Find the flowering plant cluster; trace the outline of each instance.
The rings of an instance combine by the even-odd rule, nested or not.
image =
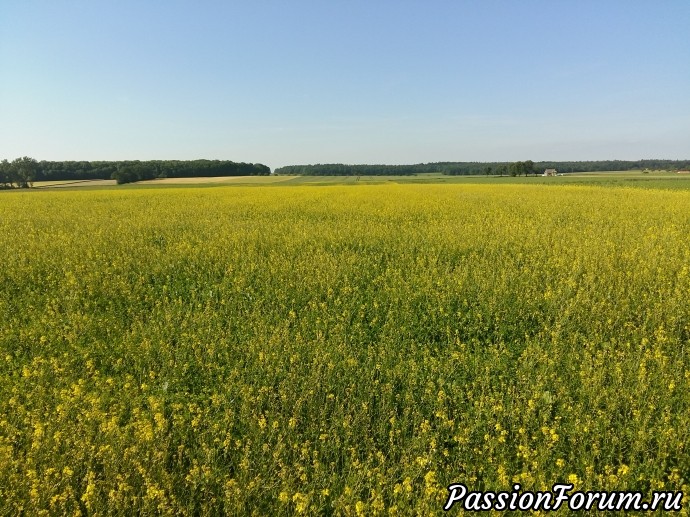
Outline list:
[[[0,205],[0,514],[290,515],[294,514],[409,515],[442,513],[450,483],[461,483],[475,491],[548,490],[557,482],[572,484],[574,491],[687,491],[690,468],[690,241],[690,192],[553,185],[360,185],[147,189],[4,193]]]

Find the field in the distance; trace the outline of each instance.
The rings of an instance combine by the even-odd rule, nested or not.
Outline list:
[[[223,186],[218,188],[129,186],[96,190],[42,190],[0,193],[0,462],[0,514],[227,514],[236,515],[347,514],[441,514],[449,482],[462,482],[473,490],[550,489],[554,482],[571,482],[580,490],[688,490],[690,486],[690,304],[690,191],[539,183],[559,177],[495,179],[452,185]]]
[[[667,171],[653,171],[646,173],[639,171],[601,171],[588,173],[568,173],[555,177],[530,176],[526,177],[494,176],[451,176],[438,173],[429,173],[401,176],[298,176],[281,175],[179,178],[163,178],[139,182],[115,187],[115,180],[99,180],[36,182],[34,186],[40,188],[60,188],[75,189],[112,187],[121,189],[175,187],[250,186],[289,186],[306,185],[313,186],[344,185],[411,184],[468,184],[501,185],[511,184],[522,185],[526,184],[565,185],[592,185],[626,187],[677,189],[690,189],[690,175],[678,174]]]

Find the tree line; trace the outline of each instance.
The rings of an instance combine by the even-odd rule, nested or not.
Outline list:
[[[210,160],[194,160],[192,161],[150,161],[116,162],[118,166],[111,176],[119,184],[158,178],[206,177],[270,175],[271,169],[267,166],[262,164],[240,163],[230,161]]]
[[[281,167],[275,170],[275,174],[288,175],[321,176],[346,176],[369,175],[411,175],[421,172],[418,168],[423,166],[422,164],[418,165],[356,165],[334,164],[316,164],[314,165],[291,165]],[[436,172],[430,170],[427,172]]]
[[[208,176],[243,176],[268,175],[272,172],[267,165],[219,160],[196,160],[182,161],[178,160],[124,161],[38,161],[29,157],[21,157],[10,162],[5,159],[0,162],[0,188],[27,188],[35,181],[71,181],[105,179],[114,179],[120,184],[158,178],[201,177]]]
[[[27,188],[35,181],[71,181],[105,179],[114,179],[120,184],[159,178],[268,175],[272,172],[266,165],[218,160],[84,161],[38,161],[28,156],[9,161],[5,159],[0,162],[0,188]],[[352,176],[373,175],[400,176],[433,173],[449,175],[477,175],[518,176],[541,173],[546,169],[555,169],[562,173],[579,172],[642,170],[690,170],[690,160],[665,160],[657,159],[632,161],[614,160],[586,161],[548,161],[534,162],[530,160],[514,162],[441,162],[404,165],[363,164],[359,165],[336,164],[290,165],[276,169],[275,174],[314,176]]]
[[[620,171],[646,169],[657,170],[680,170],[690,168],[690,160],[661,160],[657,159],[632,161],[614,160],[586,161],[546,161],[534,162],[529,160],[522,162],[441,162],[408,165],[357,165],[335,164],[295,165],[281,167],[275,170],[276,174],[289,175],[338,176],[385,175],[411,175],[427,173],[439,173],[449,175],[493,175],[514,176],[540,173],[547,169],[556,169],[560,172],[577,172]]]

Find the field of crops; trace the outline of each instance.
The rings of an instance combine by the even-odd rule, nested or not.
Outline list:
[[[67,514],[288,515],[292,514],[401,515],[442,513],[449,483],[462,482],[474,490],[524,488],[549,490],[554,482],[571,482],[581,490],[690,490],[690,191],[559,185],[486,185],[380,185],[240,187],[8,192],[0,195],[0,514]]]

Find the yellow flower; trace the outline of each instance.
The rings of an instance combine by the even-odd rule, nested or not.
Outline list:
[[[304,494],[298,492],[294,494],[292,499],[295,504],[295,510],[299,513],[303,513],[307,510],[308,506],[308,497]]]

